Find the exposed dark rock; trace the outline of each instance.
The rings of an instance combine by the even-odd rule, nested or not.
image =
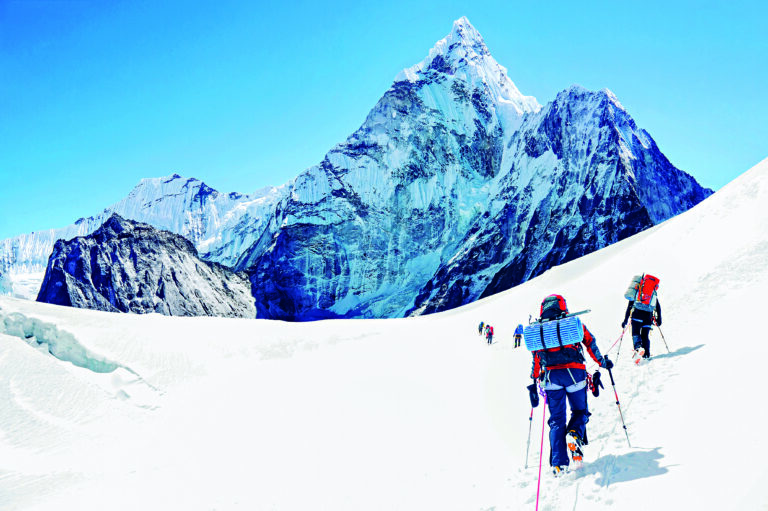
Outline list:
[[[49,260],[44,280],[37,300],[46,303],[116,312],[151,313],[179,316],[203,316],[256,317],[247,275],[235,273],[219,264],[201,261],[193,244],[181,236],[157,229],[149,225],[125,219],[114,213],[101,227],[89,236],[57,241]]]

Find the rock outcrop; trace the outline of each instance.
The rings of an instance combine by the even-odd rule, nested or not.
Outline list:
[[[154,312],[174,316],[197,316],[256,317],[247,275],[235,273],[222,265],[201,260],[193,244],[181,236],[140,223],[125,219],[114,213],[102,226],[89,236],[57,241],[49,259],[43,283],[37,300],[46,303],[116,312],[150,313]]]

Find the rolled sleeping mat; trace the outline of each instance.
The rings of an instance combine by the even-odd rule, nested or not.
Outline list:
[[[532,323],[524,328],[524,336],[526,347],[529,351],[535,351],[574,344],[582,342],[584,333],[582,323],[578,316],[570,316],[563,319]]]

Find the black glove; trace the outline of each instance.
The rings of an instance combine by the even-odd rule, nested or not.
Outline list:
[[[622,329],[626,328],[627,322],[626,320],[621,323],[621,325]]]
[[[601,374],[598,369],[593,375],[592,378],[592,385],[591,389],[592,393],[595,397],[599,397],[599,389],[604,387],[601,381]]]
[[[539,396],[536,383],[533,383],[529,385],[528,384],[527,388],[529,392],[529,396],[531,403],[532,408],[536,408],[539,403]]]
[[[603,362],[601,365],[601,367],[603,367],[609,370],[614,366],[613,362],[606,356],[603,357]]]

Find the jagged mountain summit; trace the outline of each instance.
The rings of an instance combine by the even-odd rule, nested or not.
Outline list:
[[[296,179],[261,239],[243,255],[236,267],[251,272],[257,307],[267,317],[298,320],[331,317],[388,317],[401,315],[411,306],[414,297],[446,260],[453,256],[468,229],[484,215],[492,185],[500,169],[506,143],[528,113],[536,112],[540,105],[532,98],[523,96],[493,58],[475,29],[463,18],[455,22],[451,34],[437,43],[423,62],[401,73],[370,113],[361,127],[344,142],[331,150],[320,164],[307,170]]]
[[[463,18],[455,22],[451,34],[437,43],[423,62],[402,72],[355,133],[328,153],[322,163],[299,176],[260,240],[243,255],[236,268],[250,271],[256,303],[262,317],[302,320],[329,317],[394,317],[440,311],[463,304],[523,282],[557,265],[618,241],[688,209],[712,193],[669,163],[646,132],[638,128],[610,91],[591,92],[574,86],[542,109],[533,98],[523,96],[492,57],[477,31]]]
[[[542,107],[533,97],[523,95],[492,56],[479,33],[465,17],[455,21],[449,35],[437,42],[422,62],[400,72],[358,130],[328,152],[322,161],[285,185],[248,196],[199,193],[204,185],[173,176],[167,182],[188,191],[166,192],[157,187],[146,198],[128,197],[124,215],[187,236],[205,258],[248,272],[259,317],[292,320],[349,317],[399,317],[440,311],[467,303],[524,282],[555,266],[630,236],[692,207],[712,193],[667,160],[648,133],[638,127],[610,90],[590,91],[574,86],[560,93],[554,101]],[[16,245],[0,244],[0,262],[10,266],[25,261],[17,239]]]
[[[454,22],[452,33],[436,43],[424,60],[418,64],[402,71],[395,77],[395,82],[406,81],[413,83],[430,80],[434,71],[458,78],[473,90],[477,89],[484,92],[490,97],[495,99],[498,115],[505,117],[506,124],[513,125],[519,122],[523,114],[538,111],[541,107],[533,96],[524,96],[517,88],[507,74],[507,70],[496,61],[492,56],[479,32],[471,25],[465,16]]]
[[[221,265],[200,260],[197,251],[191,242],[180,236],[142,223],[134,222],[113,214],[102,226],[89,236],[57,241],[50,259],[37,301],[68,306],[116,312],[151,313],[180,316],[256,317],[247,276],[236,274]]]

